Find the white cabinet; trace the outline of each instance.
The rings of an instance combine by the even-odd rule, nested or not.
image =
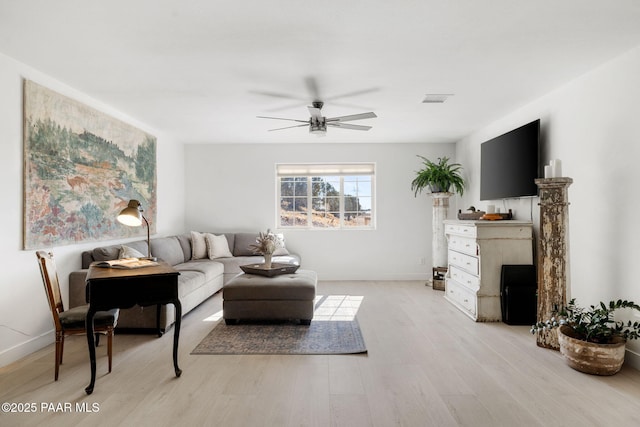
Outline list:
[[[445,298],[451,303],[475,321],[501,321],[500,285],[501,269],[503,264],[533,264],[533,228],[531,222],[510,220],[506,221],[467,221],[445,220],[445,234],[448,244],[448,270],[445,280]]]

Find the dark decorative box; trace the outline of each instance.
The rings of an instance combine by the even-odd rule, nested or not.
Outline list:
[[[269,277],[273,277],[278,275],[294,273],[299,267],[299,265],[284,263],[272,263],[270,268],[266,268],[264,264],[253,264],[240,266],[243,272],[247,274],[252,274],[264,276]]]

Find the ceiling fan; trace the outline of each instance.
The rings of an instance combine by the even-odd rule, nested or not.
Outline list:
[[[313,101],[311,106],[307,106],[311,117],[307,120],[262,116],[256,116],[259,118],[281,120],[299,122],[304,124],[290,126],[272,129],[268,131],[273,131],[299,127],[309,126],[309,132],[313,134],[317,134],[321,135],[326,133],[328,127],[333,127],[353,130],[368,131],[372,126],[355,125],[344,122],[378,117],[375,113],[371,112],[342,116],[329,118],[322,116],[321,110],[324,103],[321,101]]]
[[[256,116],[260,118],[291,121],[298,122],[303,124],[296,125],[273,129],[268,130],[273,131],[299,127],[309,126],[309,132],[318,135],[325,135],[328,127],[333,127],[353,130],[368,131],[372,126],[355,125],[343,122],[373,118],[377,118],[376,114],[372,112],[327,118],[322,115],[321,110],[324,104],[320,99],[324,99],[338,105],[334,100],[340,98],[350,97],[379,90],[376,88],[371,88],[333,96],[325,97],[321,96],[318,87],[318,83],[314,77],[305,77],[305,83],[310,96],[313,100],[312,105],[307,107],[311,117],[307,120],[302,120],[276,117],[262,116]],[[260,91],[254,93],[280,98],[303,100],[306,98],[285,94]]]

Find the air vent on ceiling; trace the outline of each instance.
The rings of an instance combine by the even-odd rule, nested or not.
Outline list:
[[[422,103],[444,103],[449,97],[453,96],[453,94],[427,94],[423,100]]]

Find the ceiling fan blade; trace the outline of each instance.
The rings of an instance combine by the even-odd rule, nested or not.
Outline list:
[[[309,100],[305,97],[301,97],[288,94],[278,93],[277,92],[261,91],[250,90],[249,92],[255,94],[273,97],[279,98],[290,99],[305,101]]]
[[[319,121],[323,119],[322,118],[321,110],[318,108],[310,106],[308,106],[308,109],[312,119],[315,119]]]
[[[378,116],[374,113],[372,112],[368,112],[366,113],[357,114],[351,115],[342,116],[331,118],[327,118],[326,121],[329,122],[340,122],[358,120],[371,118],[375,118]]]
[[[271,112],[275,112],[294,109],[305,106],[309,104],[308,100],[303,102],[304,101],[296,102],[295,104],[289,103],[287,105],[276,107],[271,108],[263,110],[264,111]],[[364,108],[359,108],[362,109]]]
[[[326,103],[330,105],[333,107],[341,107],[348,108],[356,110],[369,110],[373,109],[373,107],[341,101],[330,101]]]
[[[270,129],[267,131],[274,131],[287,129],[299,127],[304,127],[309,126],[308,124],[305,124],[301,125],[297,125],[285,127],[280,128]]]
[[[367,131],[371,129],[373,127],[369,126],[355,125],[351,124],[336,122],[327,122],[326,125],[328,126],[341,128],[346,129],[354,130]]]
[[[282,120],[299,122],[308,124],[310,122],[307,120],[303,120],[284,118],[275,117],[261,116],[256,116],[257,118],[270,119]]]
[[[331,96],[324,99],[325,101],[329,101],[341,98],[350,97],[369,93],[378,91],[381,90],[377,87],[371,87],[373,88],[363,89],[338,95]]]

